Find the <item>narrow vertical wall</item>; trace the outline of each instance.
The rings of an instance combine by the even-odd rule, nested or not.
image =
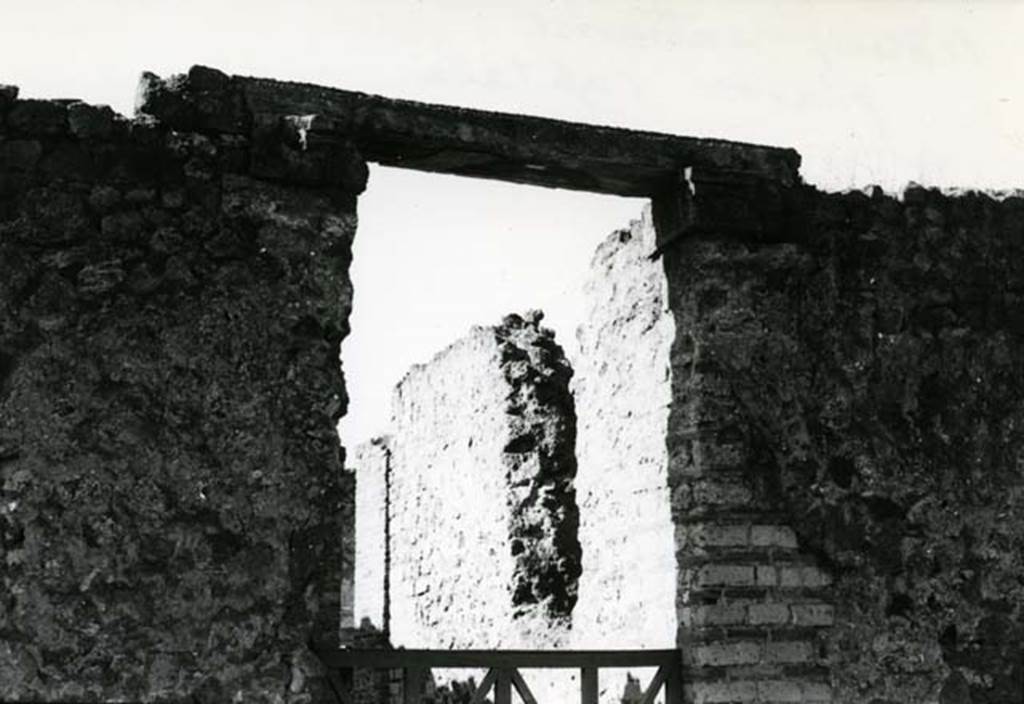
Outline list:
[[[347,498],[335,425],[347,405],[337,352],[348,330],[350,245],[356,226],[355,197],[365,184],[366,168],[349,144],[303,144],[287,121],[268,121],[256,127],[228,77],[198,69],[167,84],[148,78],[141,107],[152,114],[128,121],[105,108],[67,101],[16,100],[16,90],[0,89],[0,529],[4,564],[0,577],[0,698],[6,701],[80,701],[303,702],[332,700],[308,642],[337,632],[342,566],[340,533]],[[171,104],[191,110],[174,132],[158,118]],[[200,106],[178,90],[213,91]]]
[[[413,368],[395,390],[389,515],[390,535],[391,636],[396,647],[479,648],[551,647],[565,643],[579,575],[578,517],[572,483],[575,472],[573,449],[575,427],[568,384],[571,371],[550,332],[539,327],[538,320],[510,316],[498,327],[479,327],[437,355],[430,363]]]
[[[574,383],[579,430],[577,444],[578,473],[576,483],[580,506],[580,539],[582,559],[579,600],[573,615],[573,643],[578,649],[673,648],[676,640],[676,563],[668,475],[669,458],[665,440],[672,397],[670,357],[675,323],[667,308],[667,287],[662,264],[650,258],[657,246],[649,209],[627,229],[613,233],[594,253],[587,287],[587,318],[577,332],[582,347]],[[627,672],[605,671],[600,680],[603,700],[618,702],[626,690]],[[652,672],[631,672],[645,687]]]
[[[355,496],[355,547],[354,612],[353,625],[361,630],[379,632],[386,635],[389,631],[389,533],[388,516],[390,469],[390,440],[386,436],[359,444],[346,459],[346,465],[354,472],[356,485]]]

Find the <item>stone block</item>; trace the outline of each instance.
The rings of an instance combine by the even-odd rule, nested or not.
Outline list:
[[[695,586],[699,587],[720,586],[752,586],[756,583],[754,566],[746,565],[710,564],[699,568],[693,576]]]
[[[85,103],[79,102],[68,105],[67,116],[70,133],[80,139],[103,139],[111,137],[115,132],[118,116],[108,105],[92,105]]]
[[[28,171],[34,168],[42,155],[43,151],[41,143],[36,140],[27,140],[13,139],[0,142],[0,164],[13,170]]]
[[[78,289],[83,294],[89,296],[95,296],[107,293],[116,287],[124,280],[125,274],[121,260],[116,259],[83,267],[79,272],[77,278]]]
[[[4,84],[0,84],[0,111],[4,111],[17,100],[19,93],[19,89],[17,86]]]
[[[702,535],[704,544],[709,547],[744,547],[750,544],[750,527],[744,524],[736,525],[725,525],[705,524],[697,535]]]
[[[680,610],[682,625],[698,628],[705,626],[738,625],[744,623],[747,617],[747,607],[742,604],[716,604],[710,605],[687,606]]]
[[[36,137],[52,137],[66,134],[68,127],[66,105],[56,101],[30,99],[16,102],[9,112],[6,120],[8,128],[13,133]]]
[[[792,612],[795,625],[810,626],[831,626],[834,622],[834,606],[827,604],[794,604],[790,607]]]
[[[714,509],[719,510],[748,508],[753,503],[753,495],[750,488],[742,481],[737,479],[721,477],[693,481],[689,487],[691,494],[691,507],[696,510]]]
[[[755,525],[751,527],[751,533],[750,542],[752,546],[761,547],[776,547],[788,549],[797,549],[798,545],[795,532],[790,528],[786,526],[770,525]]]
[[[779,577],[779,571],[776,567],[769,565],[758,565],[756,568],[756,584],[760,587],[773,587],[780,584]]]
[[[757,683],[757,693],[760,701],[780,704],[799,703],[805,701],[803,684],[799,681],[793,680],[776,680],[774,681],[762,681]]]
[[[788,623],[790,616],[790,609],[788,605],[779,603],[770,603],[768,604],[750,604],[748,611],[748,622],[752,625],[780,625]]]
[[[742,704],[746,702],[754,702],[758,696],[758,682],[740,680],[738,681],[723,681],[693,682],[691,698],[694,704]]]
[[[802,696],[804,702],[815,703],[827,703],[833,701],[833,690],[829,685],[818,682],[804,682],[801,688]]]
[[[814,660],[814,649],[812,643],[801,641],[774,641],[766,644],[765,649],[765,660],[770,663],[787,664],[807,663]]]
[[[816,588],[825,587],[831,585],[833,580],[831,574],[820,568],[812,566],[804,566],[800,572],[800,579],[803,586],[811,588]]]
[[[722,642],[696,645],[693,651],[693,662],[698,667],[718,667],[756,664],[762,660],[763,650],[761,643],[751,642]]]
[[[799,566],[783,566],[777,569],[778,579],[778,585],[787,588],[797,588],[803,586],[803,567]]]

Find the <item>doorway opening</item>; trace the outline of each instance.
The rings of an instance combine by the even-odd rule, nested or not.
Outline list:
[[[354,247],[352,332],[342,348],[351,405],[339,428],[357,483],[356,569],[351,627],[377,627],[389,646],[413,648],[675,648],[675,563],[667,481],[653,454],[663,453],[668,400],[665,368],[671,335],[660,334],[670,322],[664,310],[653,226],[646,199],[617,197],[374,167],[367,192],[360,199],[360,224]],[[475,326],[503,327],[512,313],[550,329],[575,377],[563,390],[570,395],[567,428],[556,417],[538,445],[570,439],[571,467],[550,470],[571,472],[569,507],[561,506],[551,480],[518,481],[499,460],[501,446],[489,455],[480,446],[504,432],[507,419],[493,417],[475,392],[463,414],[449,417],[427,410],[390,422],[398,397],[427,408],[440,402],[448,412],[461,405],[459,384],[470,378],[488,378],[484,367],[498,359],[462,344]],[[515,595],[484,597],[484,575],[502,560],[544,562],[556,541],[543,542],[561,518],[571,522],[572,541],[582,553],[579,571],[573,576],[571,613],[524,628],[538,609],[522,608]],[[642,696],[657,667],[609,669],[601,677],[602,701]],[[579,673],[526,673],[541,701],[579,696]],[[515,492],[516,481],[547,497],[498,520],[518,527],[484,536],[478,527],[508,507],[501,491]],[[468,675],[480,683],[487,671],[436,671],[437,682],[455,684]],[[468,624],[458,610],[469,606],[491,612]],[[629,361],[645,344],[660,347],[636,365]],[[412,434],[418,435],[416,450],[393,450]],[[499,407],[509,391],[502,386],[489,407]],[[639,428],[639,439],[621,429],[629,422]],[[474,430],[473,413],[490,418]],[[504,627],[494,612],[509,611]],[[524,580],[508,579],[511,593]],[[478,592],[465,583],[479,577]],[[538,511],[547,517],[522,520]],[[627,378],[634,389],[619,389]],[[551,579],[551,570],[534,580]],[[417,523],[408,514],[427,517]]]

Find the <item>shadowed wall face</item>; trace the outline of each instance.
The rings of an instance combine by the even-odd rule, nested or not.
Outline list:
[[[276,123],[226,136],[210,125],[173,133],[151,118],[126,121],[108,110],[79,103],[14,100],[14,91],[0,91],[0,527],[3,561],[0,606],[0,697],[6,701],[151,700],[306,702],[325,694],[317,662],[306,643],[337,632],[342,563],[339,537],[350,502],[334,425],[347,404],[337,357],[352,301],[347,269],[355,226],[355,195],[364,187],[365,165],[349,150],[348,179],[316,177],[315,152],[285,138]]]
[[[693,401],[674,410],[674,427],[695,419],[693,435],[673,438],[673,455],[680,460],[673,508],[690,523],[681,577],[689,593],[692,646],[687,648],[699,675],[726,659],[738,666],[766,657],[799,677],[734,679],[696,685],[718,696],[745,701],[769,695],[825,699],[829,683],[834,701],[1005,702],[1018,700],[1024,680],[1024,639],[1020,560],[1024,381],[1020,317],[1024,231],[1024,198],[997,199],[981,194],[949,195],[912,187],[899,200],[885,195],[803,193],[800,220],[781,243],[710,238],[688,241],[666,255],[671,305],[688,336],[677,339],[676,356],[689,360],[690,375],[679,378],[676,399]],[[723,528],[746,517],[760,522],[780,517],[788,526]],[[756,621],[760,643],[742,643]],[[744,604],[729,593],[773,601]]]

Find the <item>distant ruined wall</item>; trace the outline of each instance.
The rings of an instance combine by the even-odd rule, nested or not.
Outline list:
[[[437,355],[431,362],[413,368],[395,390],[391,447],[390,524],[391,639],[396,647],[487,648],[550,647],[565,643],[579,575],[578,516],[573,489],[575,427],[568,385],[571,371],[550,332],[539,327],[538,320],[510,316],[498,327],[479,327]]]
[[[348,453],[345,465],[355,473],[355,558],[353,627],[387,633],[389,626],[388,602],[389,590],[388,560],[389,555],[387,514],[388,510],[390,471],[390,439],[383,437],[364,442]]]
[[[807,188],[784,243],[708,235],[679,242],[664,257],[678,330],[674,353],[691,371],[677,377],[672,427],[692,427],[690,435],[670,433],[670,454],[681,461],[672,507],[685,530],[680,533],[682,593],[689,595],[680,640],[696,678],[695,701],[828,700],[840,702],[1019,702],[1024,682],[1023,560],[1020,553],[1024,480],[1021,467],[1024,378],[1021,366],[1021,305],[1024,199],[908,189],[901,201],[880,193],[823,194]],[[775,661],[774,673],[766,677],[765,662]]]
[[[364,187],[366,168],[349,144],[303,144],[293,123],[261,120],[249,113],[224,74],[200,69],[166,83],[148,78],[139,119],[127,121],[106,108],[68,101],[17,100],[14,89],[0,88],[0,551],[0,699],[9,702],[137,701],[192,702],[333,702],[308,643],[337,633],[343,563],[341,530],[351,503],[335,426],[348,403],[337,357],[351,307],[350,247],[356,224],[355,197]],[[215,97],[197,104],[177,91],[214,89]],[[176,132],[159,118],[171,104],[181,111]]]

